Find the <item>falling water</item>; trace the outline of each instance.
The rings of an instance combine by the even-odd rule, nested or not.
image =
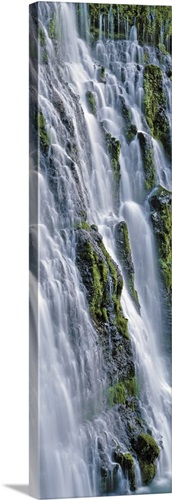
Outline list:
[[[99,19],[99,40],[103,39],[102,38],[102,17],[103,17],[101,13],[100,12]]]
[[[106,368],[100,341],[91,321],[85,290],[75,263],[76,253],[75,233],[73,228],[77,221],[77,208],[81,201],[87,214],[88,222],[97,224],[107,250],[122,270],[118,257],[115,239],[116,223],[122,220],[127,222],[135,273],[135,284],[141,309],[140,315],[133,302],[124,281],[122,304],[124,315],[128,319],[129,331],[135,355],[135,364],[141,387],[140,402],[142,413],[159,445],[163,442],[157,474],[150,487],[142,487],[139,468],[136,462],[138,492],[149,492],[170,491],[171,456],[170,399],[169,375],[165,363],[167,353],[161,352],[162,340],[162,312],[159,290],[159,275],[155,242],[149,216],[149,205],[145,200],[143,167],[140,146],[137,134],[129,145],[122,133],[124,122],[121,111],[121,94],[131,110],[133,123],[140,132],[148,133],[143,115],[143,50],[138,44],[136,27],[132,27],[128,41],[114,42],[112,38],[114,27],[113,15],[109,13],[109,27],[110,41],[102,42],[102,13],[99,19],[99,39],[93,55],[86,43],[78,37],[75,20],[75,7],[70,4],[39,3],[39,22],[45,35],[48,65],[39,60],[39,105],[46,121],[46,127],[55,160],[56,170],[56,197],[51,192],[46,163],[42,157],[43,168],[39,170],[39,267],[40,357],[40,480],[42,497],[94,496],[100,493],[100,470],[98,444],[100,436],[104,441],[106,455],[112,475],[111,491],[120,494],[130,493],[129,485],[119,466],[115,488],[113,481],[113,473],[116,464],[112,461],[110,444],[115,439],[126,452],[126,448],[122,441],[122,421],[114,422],[114,414],[104,406],[104,396],[107,386]],[[120,166],[121,172],[119,213],[114,205],[114,192],[110,159],[103,145],[102,132],[99,121],[103,122],[106,130],[121,141]],[[64,139],[63,118],[61,122],[52,95],[61,97],[61,109],[67,111],[69,132],[74,127],[80,168],[75,164],[78,186],[78,192],[72,175],[70,153],[65,150]],[[157,183],[169,188],[171,174],[162,148],[154,138],[153,144]],[[55,47],[48,33],[47,20],[52,17],[53,12],[56,16],[57,31],[61,30],[61,39]],[[88,111],[85,95],[86,90],[94,91],[98,119]],[[94,66],[106,65],[106,85],[97,79]],[[84,8],[82,14],[82,34],[88,33],[88,24]],[[79,107],[83,110],[81,129],[77,115]],[[118,38],[120,33],[120,19],[118,11]],[[88,144],[90,161],[88,166]],[[121,430],[118,434],[118,424]]]

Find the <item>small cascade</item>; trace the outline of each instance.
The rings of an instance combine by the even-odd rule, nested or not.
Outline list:
[[[131,28],[130,35],[130,41],[135,42],[137,42],[137,30],[135,25]]]

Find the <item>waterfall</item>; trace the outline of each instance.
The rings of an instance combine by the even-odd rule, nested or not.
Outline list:
[[[91,318],[86,290],[77,265],[77,239],[75,230],[86,215],[87,225],[96,225],[106,250],[121,272],[124,284],[121,297],[122,312],[127,320],[133,353],[136,374],[140,383],[139,405],[142,417],[160,448],[160,457],[157,464],[157,472],[151,484],[145,487],[142,483],[139,463],[135,455],[134,462],[137,493],[170,492],[171,456],[171,429],[170,361],[163,337],[164,312],[161,298],[160,277],[155,237],[150,217],[150,207],[145,188],[145,174],[139,133],[150,139],[155,168],[156,184],[170,190],[172,183],[169,163],[162,145],[156,139],[151,137],[143,112],[144,90],[143,82],[144,56],[143,48],[138,43],[136,26],[132,27],[129,34],[128,19],[125,28],[127,40],[114,41],[114,18],[111,6],[108,16],[108,31],[106,18],[99,15],[99,39],[93,49],[89,47],[89,23],[86,6],[82,6],[78,16],[80,38],[77,31],[76,9],[73,4],[40,3],[38,9],[40,32],[38,76],[39,80],[38,97],[40,113],[44,118],[47,139],[39,137],[40,161],[38,172],[39,198],[39,258],[38,289],[39,317],[39,367],[40,453],[40,498],[96,496],[105,491],[109,494],[131,494],[131,482],[116,458],[118,448],[125,454],[130,451],[129,441],[121,413],[116,408],[108,407],[109,369],[99,332]],[[134,267],[134,286],[137,291],[140,311],[136,306],[129,292],[122,263],[119,256],[116,233],[118,225],[122,221],[127,224],[132,259]],[[105,145],[104,132],[121,143],[119,160],[120,168],[120,183],[115,181],[110,156]],[[129,109],[134,132],[131,140],[127,139],[125,117]],[[155,49],[147,47],[150,61],[160,66]],[[87,96],[93,96],[90,106],[96,107],[96,112],[90,112]],[[170,90],[164,74],[163,84],[168,97]],[[121,31],[121,18],[118,10],[118,39]],[[109,40],[102,36],[102,26],[109,34]],[[171,103],[169,97],[167,114],[170,121]],[[30,230],[33,242],[35,237],[34,225]],[[114,198],[119,188],[119,204]],[[111,334],[109,334],[109,350],[111,350]],[[44,153],[40,148],[44,140]],[[112,287],[109,275],[108,287]]]

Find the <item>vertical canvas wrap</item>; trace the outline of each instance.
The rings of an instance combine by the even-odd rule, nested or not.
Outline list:
[[[30,6],[30,494],[38,498],[63,498],[172,492],[171,377],[171,314],[170,297],[172,277],[171,270],[171,124],[172,65],[171,52],[172,28],[172,7],[106,4],[38,2]]]

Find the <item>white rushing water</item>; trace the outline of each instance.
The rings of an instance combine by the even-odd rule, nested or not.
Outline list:
[[[91,321],[88,305],[80,276],[75,264],[75,235],[71,228],[75,223],[75,205],[78,194],[69,165],[70,156],[65,150],[63,142],[57,110],[52,100],[52,95],[59,94],[75,129],[76,145],[82,170],[76,165],[80,195],[86,208],[88,222],[97,224],[107,250],[119,267],[115,241],[115,224],[123,219],[127,223],[135,272],[135,284],[141,308],[141,315],[137,311],[124,283],[121,301],[124,315],[128,320],[129,330],[135,355],[135,363],[141,386],[140,402],[143,416],[158,444],[163,443],[156,476],[150,487],[142,487],[138,464],[136,463],[138,487],[136,492],[151,492],[170,491],[171,449],[170,406],[171,402],[170,381],[166,354],[161,347],[163,343],[162,308],[159,291],[159,274],[155,241],[149,217],[149,207],[145,197],[144,176],[140,146],[137,135],[128,145],[122,132],[124,125],[120,104],[122,95],[131,110],[133,123],[139,131],[147,132],[143,118],[143,48],[138,45],[135,25],[129,35],[127,23],[126,28],[127,42],[102,41],[103,20],[101,15],[99,37],[93,56],[89,47],[89,26],[86,6],[81,9],[81,31],[87,43],[77,35],[74,5],[68,4],[53,4],[39,3],[39,21],[45,36],[48,64],[42,63],[41,47],[39,62],[39,104],[46,121],[46,129],[56,158],[57,176],[57,201],[48,186],[46,163],[42,160],[44,168],[39,172],[39,273],[40,347],[39,359],[40,367],[39,379],[40,395],[40,487],[41,497],[79,497],[96,495],[100,492],[98,438],[106,439],[107,457],[113,473],[115,465],[111,460],[110,443],[115,439],[123,446],[119,433],[113,436],[116,429],[111,410],[105,412],[104,395],[107,385],[105,364],[98,336]],[[121,171],[119,212],[114,203],[114,181],[109,157],[105,148],[100,120],[104,123],[105,129],[121,141],[120,165]],[[170,170],[162,148],[156,140],[152,139],[157,180],[157,184],[170,188]],[[58,42],[56,49],[48,33],[47,22],[52,16],[52,9],[56,16],[56,26]],[[75,96],[82,108],[85,131],[81,132],[78,120],[71,103],[71,95]],[[130,493],[129,486],[119,466],[115,493]],[[87,90],[94,92],[97,110],[97,118],[88,111],[85,95]],[[84,132],[88,140],[90,163],[88,167],[83,139]],[[107,30],[112,34],[114,27],[114,19],[110,10]],[[106,69],[106,84],[98,77],[102,64]],[[121,61],[125,55],[125,66]],[[125,81],[122,76],[124,65]],[[120,32],[120,18],[117,26]]]

